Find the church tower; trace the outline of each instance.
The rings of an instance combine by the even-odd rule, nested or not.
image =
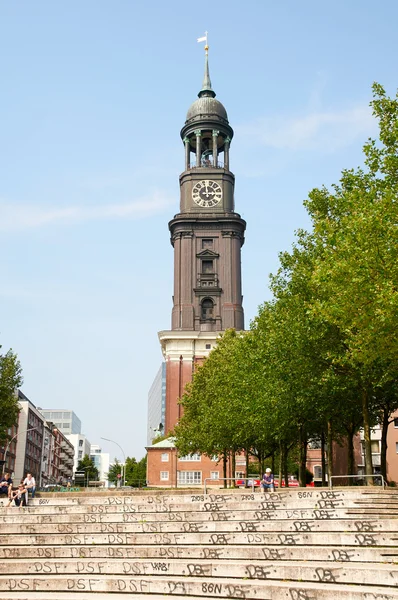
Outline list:
[[[166,393],[165,434],[169,432],[180,418],[178,400],[183,393],[185,385],[191,380],[195,365],[209,354],[220,333],[229,328],[244,330],[244,314],[242,304],[241,263],[241,248],[244,242],[245,222],[235,211],[234,190],[235,177],[230,168],[230,150],[233,134],[224,106],[217,99],[210,80],[208,58],[208,45],[205,49],[205,67],[203,84],[196,101],[190,106],[181,134],[184,147],[185,162],[184,170],[180,176],[180,212],[169,222],[169,227],[174,254],[174,288],[171,330],[159,332],[159,336],[166,365]]]

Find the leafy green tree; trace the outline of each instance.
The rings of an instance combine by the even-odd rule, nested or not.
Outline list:
[[[336,359],[336,366],[349,373],[359,383],[362,406],[367,474],[372,475],[372,455],[370,441],[371,426],[377,412],[386,421],[382,427],[385,437],[383,441],[383,454],[386,450],[387,425],[392,413],[398,406],[398,397],[392,403],[391,386],[398,376],[398,345],[396,339],[398,320],[398,240],[397,222],[398,216],[397,198],[398,186],[398,98],[388,98],[380,85],[374,84],[373,112],[379,122],[379,141],[371,140],[364,146],[366,170],[359,169],[343,171],[339,185],[333,186],[333,194],[325,188],[312,190],[306,205],[313,222],[315,243],[320,250],[312,280],[318,296],[314,309],[320,317],[337,326],[344,335],[345,353]],[[379,403],[385,398],[385,408]]]
[[[109,482],[114,484],[116,485],[122,477],[123,473],[123,464],[116,458],[115,458],[113,463],[110,467],[107,476]]]
[[[99,475],[98,470],[95,466],[93,461],[88,454],[85,454],[82,459],[78,462],[77,471],[85,472],[85,481],[99,481]]]
[[[137,462],[135,458],[131,458],[127,457],[126,462],[126,485],[129,485],[133,487],[142,487],[146,484],[147,470],[147,455]]]
[[[18,398],[16,394],[17,388],[21,386],[23,381],[22,376],[22,371],[20,363],[15,354],[10,350],[5,354],[0,354],[0,443],[4,443],[7,438],[7,430],[17,423],[19,411]]]

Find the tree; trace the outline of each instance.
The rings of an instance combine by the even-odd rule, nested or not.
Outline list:
[[[147,459],[147,455],[137,462],[135,458],[131,458],[127,457],[126,462],[126,475],[125,473],[126,484],[135,487],[143,487],[146,483]]]
[[[398,94],[395,99],[388,98],[380,85],[374,83],[372,107],[379,124],[379,141],[369,140],[364,147],[366,170],[343,170],[339,185],[333,186],[333,193],[324,188],[312,190],[306,205],[313,222],[314,240],[319,251],[313,275],[313,284],[317,290],[317,300],[313,309],[320,317],[337,326],[344,335],[345,353],[336,359],[336,367],[351,373],[359,384],[362,406],[367,476],[373,474],[370,438],[372,419],[382,412],[383,450],[385,454],[388,421],[392,412],[398,408],[398,397],[389,392],[398,375],[398,344],[396,338],[398,323],[398,208],[397,203],[398,181]],[[385,403],[384,409],[381,403],[384,397]]]
[[[121,480],[123,473],[123,464],[119,462],[119,461],[116,457],[113,464],[111,465],[107,475],[108,481],[114,484],[116,484]]]
[[[84,481],[98,481],[99,477],[99,473],[97,468],[95,466],[93,460],[86,453],[83,458],[79,462],[76,471],[85,473],[85,477]]]
[[[17,388],[21,386],[23,381],[22,376],[22,371],[21,366],[16,354],[10,350],[5,354],[0,354],[0,442],[4,443],[7,438],[7,430],[17,423],[19,411],[17,392]]]

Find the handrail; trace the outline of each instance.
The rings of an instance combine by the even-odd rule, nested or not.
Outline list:
[[[218,479],[206,478],[204,480],[204,494],[207,494],[207,489],[206,482],[209,481],[240,481],[244,480],[245,482],[249,480],[252,480],[251,489],[252,487],[252,491],[254,494],[254,478],[252,477],[246,477],[248,478],[240,477],[236,478],[228,477],[226,478],[216,478]]]
[[[371,475],[335,475],[330,477],[329,482],[329,487],[331,490],[333,486],[332,481],[332,479],[335,479],[340,478],[338,479],[347,478],[357,478],[361,479],[366,478],[375,478],[377,477],[381,479],[381,484],[384,490],[385,484],[386,486],[385,481],[383,475],[379,474],[375,474]]]

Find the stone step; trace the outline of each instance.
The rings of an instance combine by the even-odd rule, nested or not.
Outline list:
[[[365,519],[357,520],[351,519],[347,520],[334,518],[288,520],[264,516],[262,521],[259,517],[255,520],[249,521],[209,520],[196,522],[156,521],[147,522],[143,519],[137,522],[85,522],[80,523],[72,522],[62,523],[56,522],[40,524],[14,523],[3,524],[2,535],[22,535],[29,534],[44,537],[53,536],[58,534],[83,535],[110,533],[117,534],[145,534],[149,533],[170,534],[228,533],[233,534],[237,532],[243,533],[284,532],[290,533],[303,532],[338,532],[373,533],[382,532],[398,535],[398,519],[375,520]]]
[[[257,600],[383,600],[394,600],[398,598],[398,591],[389,587],[359,586],[330,585],[305,583],[293,586],[290,582],[269,582],[262,594],[257,595]],[[92,593],[88,592],[40,592],[30,591],[26,592],[16,591],[10,597],[10,592],[0,592],[0,600],[26,600],[92,600]],[[220,588],[225,592],[221,596],[218,586],[214,592],[206,591],[206,596],[187,593],[182,594],[172,593],[173,600],[201,600],[214,597],[219,598],[250,598],[245,594],[243,585],[239,587]],[[165,600],[171,597],[169,593],[135,593],[130,597],[136,600]],[[109,593],[96,592],[95,600],[109,600]],[[207,591],[209,582],[204,582]],[[224,596],[227,592],[230,596]]]
[[[193,511],[189,512],[145,513],[130,512],[104,513],[76,512],[63,514],[33,514],[28,510],[15,510],[4,515],[0,515],[0,523],[4,532],[13,524],[25,524],[36,525],[96,523],[185,523],[226,522],[230,522],[232,529],[236,522],[277,520],[282,521],[313,521],[338,520],[346,522],[371,521],[375,523],[379,522],[381,528],[386,521],[398,521],[398,515],[389,511],[384,514],[377,513],[373,514],[352,513],[342,510],[331,510],[313,511],[299,510],[295,511],[273,510],[252,510],[201,512]]]
[[[303,546],[285,546],[241,545],[217,547],[213,545],[201,546],[196,545],[192,546],[178,544],[178,546],[140,545],[109,546],[105,545],[71,546],[0,546],[0,560],[17,559],[33,559],[45,561],[53,559],[131,559],[146,558],[162,560],[176,559],[193,560],[222,560],[239,559],[243,561],[252,560],[272,561],[295,560],[309,561],[314,560],[348,562],[376,562],[391,563],[398,562],[398,547],[381,547],[365,546],[354,547],[328,546],[313,546],[307,545],[303,553]]]
[[[89,559],[54,561],[33,561],[26,560],[10,560],[0,565],[0,575],[19,576],[60,576],[69,575],[77,578],[81,576],[114,575],[154,578],[161,576],[175,577],[221,578],[234,579],[290,581],[354,584],[360,581],[362,585],[381,585],[398,586],[398,567],[390,564],[379,564],[336,562],[326,565],[320,561],[315,561],[309,564],[302,561],[239,561],[197,560],[193,562],[170,559],[160,561],[118,559],[98,561]]]
[[[398,534],[391,532],[377,533],[373,532],[330,532],[326,530],[315,532],[253,532],[181,533],[107,533],[43,535],[15,534],[10,535],[6,534],[1,536],[1,542],[3,546],[39,545],[66,545],[81,546],[93,544],[118,545],[130,544],[151,545],[211,545],[215,546],[253,544],[279,546],[313,545],[328,546],[350,546],[354,547],[371,546],[396,546],[398,541]]]
[[[311,502],[325,500],[340,502],[356,502],[360,501],[370,503],[379,502],[388,504],[393,503],[398,504],[398,493],[389,491],[363,492],[359,493],[351,490],[346,491],[321,489],[315,490],[309,491],[297,491],[265,492],[257,491],[253,493],[242,492],[241,490],[207,494],[200,493],[170,494],[163,492],[149,494],[145,492],[131,492],[120,495],[111,495],[104,493],[83,494],[78,492],[71,494],[46,495],[28,500],[32,506],[44,504],[54,505],[71,504],[98,504],[111,505],[134,504],[161,506],[202,503],[223,503],[254,501],[264,500],[274,502],[283,502],[287,506],[293,503],[295,507],[310,500]]]
[[[321,574],[322,581],[314,583],[261,580],[234,579],[227,582],[224,578],[188,577],[179,578],[174,576],[172,580],[164,576],[150,577],[132,577],[120,576],[111,578],[103,575],[73,577],[55,576],[15,577],[0,576],[0,598],[15,598],[13,592],[24,592],[26,596],[18,595],[33,600],[32,593],[36,591],[36,596],[46,599],[44,594],[38,595],[37,592],[57,592],[60,600],[62,592],[72,592],[131,594],[136,598],[136,594],[145,594],[147,598],[162,595],[168,597],[177,595],[187,597],[195,596],[203,598],[254,598],[264,600],[285,600],[289,598],[293,600],[318,600],[322,599],[335,600],[355,600],[359,599],[388,600],[398,598],[398,590],[392,586],[347,585],[337,584],[324,579],[325,575]],[[69,596],[75,600],[78,597],[74,594]],[[97,594],[95,600],[100,600]]]

